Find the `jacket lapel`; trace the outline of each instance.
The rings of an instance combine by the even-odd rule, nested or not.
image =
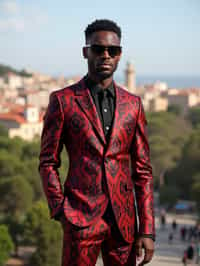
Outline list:
[[[116,95],[115,108],[114,117],[111,131],[109,140],[107,152],[112,145],[112,141],[116,141],[117,136],[121,135],[120,134],[119,132],[121,131],[123,124],[123,119],[124,105],[127,105],[128,101],[128,100],[123,90],[114,83]]]
[[[76,99],[82,110],[86,115],[93,126],[95,128],[96,132],[97,133],[104,144],[105,145],[106,145],[106,141],[105,137],[101,123],[100,119],[97,112],[96,107],[94,103],[91,95],[89,90],[86,86],[83,78],[78,84],[78,85],[75,91]]]

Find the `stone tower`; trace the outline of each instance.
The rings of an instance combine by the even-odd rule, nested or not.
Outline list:
[[[135,93],[136,89],[136,83],[135,72],[133,64],[130,62],[128,62],[127,65],[125,72],[125,85],[130,93]]]

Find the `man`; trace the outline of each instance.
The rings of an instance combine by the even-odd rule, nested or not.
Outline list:
[[[39,167],[52,218],[60,220],[63,226],[64,234],[63,257],[63,266],[72,265],[94,265],[101,249],[104,265],[136,265],[136,255],[141,258],[144,247],[144,256],[141,265],[149,262],[153,256],[154,242],[153,190],[152,171],[150,163],[146,127],[146,121],[141,101],[139,97],[133,95],[119,87],[113,80],[113,76],[121,56],[122,49],[120,45],[121,37],[121,31],[117,24],[109,20],[97,20],[86,27],[85,33],[86,44],[83,50],[83,55],[88,64],[88,74],[76,84],[52,93],[45,117],[41,144],[40,163]],[[70,167],[64,186],[64,194],[62,191],[59,179],[58,167],[60,166],[60,154],[64,145],[69,155]],[[136,198],[139,220],[139,228],[137,228],[136,219],[135,198]]]

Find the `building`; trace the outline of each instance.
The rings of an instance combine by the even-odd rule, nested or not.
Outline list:
[[[40,136],[42,131],[43,124],[42,119],[43,115],[39,113],[38,109],[37,108],[33,106],[28,105],[26,106],[14,106],[10,108],[8,112],[0,113],[0,124],[7,128],[9,137],[11,138],[15,137],[19,137],[23,139],[28,141],[32,141],[35,136]]]
[[[16,89],[20,87],[22,87],[23,83],[23,78],[20,76],[11,72],[9,72],[5,78],[5,82],[10,89]]]
[[[166,98],[162,97],[158,97],[151,99],[149,102],[148,111],[152,112],[167,111],[168,109],[168,100]]]
[[[136,89],[136,79],[135,72],[133,64],[132,65],[129,61],[127,64],[127,66],[125,72],[125,86],[130,93],[135,93]]]
[[[48,104],[49,100],[49,96],[50,92],[47,90],[29,90],[27,91],[22,91],[20,94],[20,98],[23,99],[24,103],[28,105],[32,105],[38,108],[39,110],[43,108],[46,108]]]
[[[196,106],[200,103],[200,96],[198,93],[188,90],[180,90],[178,93],[174,94],[168,94],[168,99],[169,105],[175,105],[180,106],[183,113],[185,113],[187,112],[189,108]]]

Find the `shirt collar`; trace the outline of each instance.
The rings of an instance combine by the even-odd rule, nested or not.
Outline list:
[[[96,94],[97,94],[103,90],[101,87],[97,86],[96,83],[89,78],[87,74],[84,78],[86,84],[90,91],[93,95]],[[114,99],[115,97],[115,91],[113,82],[105,89],[104,90],[107,90],[110,96],[111,95]]]

